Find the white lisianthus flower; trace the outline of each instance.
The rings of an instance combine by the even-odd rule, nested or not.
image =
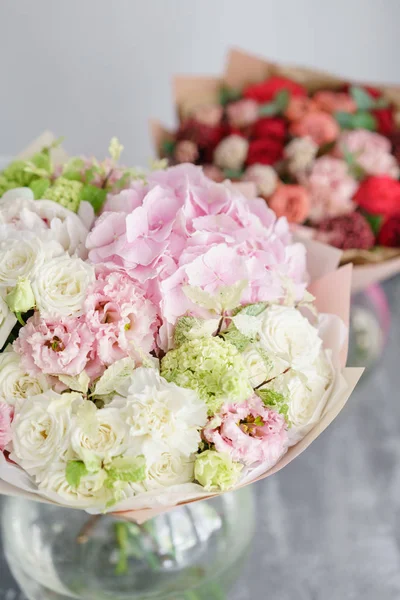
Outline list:
[[[0,288],[0,351],[6,342],[8,337],[17,321],[15,315],[10,311],[8,306],[3,298],[4,292],[3,294]]]
[[[98,410],[94,404],[87,402],[78,409],[71,433],[71,447],[78,458],[88,465],[94,461],[98,461],[99,464],[110,462],[114,457],[122,455],[126,451],[128,427],[121,417],[120,410],[108,407]]]
[[[126,398],[115,398],[109,406],[119,408],[122,416],[129,428],[128,445],[127,454],[133,456],[144,455],[147,464],[150,465],[160,459],[163,454],[178,451],[187,457],[196,452],[201,439],[200,430],[207,422],[207,408],[205,404],[193,390],[182,388],[173,383],[168,382],[155,370],[141,367],[135,370],[133,374]]]
[[[83,304],[88,286],[95,281],[95,274],[93,266],[78,258],[72,258],[67,255],[60,257],[56,257],[44,264],[32,283],[32,287],[36,300],[37,307],[42,316],[53,317],[58,317],[77,316],[82,313]]]
[[[79,393],[65,393],[60,395],[50,389],[42,394],[19,401],[16,405],[15,415],[12,425],[12,451],[10,455],[11,459],[32,475],[38,475],[42,470],[46,470],[54,461],[66,457],[70,446],[70,434],[73,421],[73,415],[79,405],[85,401]]]
[[[152,490],[164,487],[170,487],[174,485],[178,485],[194,481],[194,463],[196,455],[194,454],[187,457],[176,451],[171,453],[163,453],[157,461],[151,465],[147,472],[146,480],[143,483],[147,490]]]
[[[62,461],[57,461],[47,469],[42,471],[36,479],[39,489],[50,499],[60,502],[60,496],[65,505],[71,506],[77,508],[104,508],[108,500],[112,499],[112,492],[104,486],[107,474],[102,468],[95,473],[90,473],[81,477],[79,484],[76,488],[72,487],[68,482],[66,478],[66,463]]]
[[[28,374],[22,367],[21,362],[21,357],[13,350],[10,344],[0,356],[0,400],[14,406],[18,399],[24,399],[41,394],[50,388],[49,379],[41,373],[33,375]]]
[[[19,188],[5,193],[0,200],[0,224],[12,224],[13,228],[20,231],[30,232],[34,231],[41,237],[42,241],[57,241],[68,254],[86,258],[87,252],[85,245],[92,217],[91,210],[87,211],[86,202],[82,214],[82,218],[59,204],[50,200],[34,200],[32,191],[28,188]]]
[[[26,279],[31,280],[43,265],[46,259],[46,248],[38,237],[24,239],[23,234],[14,236],[5,236],[0,242],[0,286],[7,288],[14,287],[17,283],[19,279]]]

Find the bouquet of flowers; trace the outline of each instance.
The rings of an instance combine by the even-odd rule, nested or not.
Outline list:
[[[152,124],[158,155],[168,158],[170,165],[185,162],[202,165],[207,175],[216,181],[225,180],[253,182],[261,196],[278,216],[284,216],[300,234],[322,241],[343,250],[342,263],[353,262],[357,267],[354,282],[356,289],[400,271],[400,88],[351,84],[333,76],[298,68],[285,68],[238,51],[231,51],[223,78],[178,77],[175,81],[175,98],[180,126],[173,132],[169,132],[156,123]]]
[[[306,448],[340,411],[361,374],[359,369],[345,369],[351,266],[337,270],[337,252],[313,242],[307,244],[293,243],[286,218],[278,218],[261,198],[247,199],[233,185],[212,182],[199,167],[186,164],[137,176],[132,172],[96,186],[91,174],[90,185],[107,191],[104,204],[94,206],[82,191],[87,184],[80,165],[73,179],[66,177],[72,162],[54,168],[39,166],[37,156],[51,157],[49,148],[33,156],[20,172],[13,163],[1,176],[23,186],[6,190],[0,201],[0,491],[95,512],[117,511],[139,521],[184,502],[205,498],[251,482],[279,470]],[[70,181],[82,184],[72,203]],[[44,179],[50,183],[38,200],[39,183]],[[110,147],[119,150],[112,158],[113,170],[121,148],[115,140]],[[12,168],[19,178],[10,179]]]

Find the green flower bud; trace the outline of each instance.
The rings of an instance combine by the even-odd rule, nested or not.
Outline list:
[[[6,297],[6,302],[11,311],[15,313],[24,313],[28,311],[34,307],[36,303],[34,294],[29,280],[25,279],[20,279],[17,284],[12,290]]]
[[[213,491],[220,490],[225,491],[231,488],[238,482],[241,471],[243,467],[240,463],[233,462],[228,454],[219,453],[213,450],[206,450],[197,456],[194,469],[195,479],[208,491]]]

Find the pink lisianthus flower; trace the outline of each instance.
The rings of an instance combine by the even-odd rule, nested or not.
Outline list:
[[[3,452],[5,448],[12,438],[11,427],[14,412],[13,407],[4,402],[0,402],[0,452]]]
[[[53,375],[78,375],[86,368],[93,345],[93,337],[83,318],[67,318],[54,320],[44,319],[36,312],[27,322],[25,326],[20,330],[18,339],[14,343],[14,348],[21,356],[23,366],[30,373],[41,373]]]
[[[261,462],[273,466],[288,448],[288,436],[286,422],[284,416],[266,407],[258,396],[254,395],[243,403],[237,404],[227,404],[223,406],[219,414],[213,417],[203,430],[203,435],[206,441],[214,445],[218,452],[229,454],[233,461],[243,463],[248,466]]]
[[[102,364],[108,365],[123,357],[130,356],[141,362],[144,355],[149,353],[154,347],[156,333],[158,324],[156,307],[149,299],[145,298],[142,291],[127,274],[119,272],[111,272],[106,269],[99,267],[97,271],[95,283],[89,288],[84,306],[86,323],[94,339],[95,352]]]
[[[364,170],[367,175],[387,175],[396,179],[398,178],[400,171],[396,158],[391,153],[391,143],[389,139],[377,133],[362,129],[359,130],[347,131],[342,132],[335,147],[335,154],[341,158],[346,151],[354,155],[356,163]]]
[[[357,180],[348,173],[348,167],[345,161],[340,159],[328,156],[323,156],[315,161],[309,174],[302,179],[302,183],[308,190],[311,202],[311,208],[309,213],[309,217],[312,222],[317,223],[326,218],[339,216],[350,213],[354,210],[353,196],[358,186]]]

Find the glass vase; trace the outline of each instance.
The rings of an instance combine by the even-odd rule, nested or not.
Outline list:
[[[2,516],[2,530],[5,555],[12,574],[29,600],[65,600],[73,598],[88,600],[165,600],[223,600],[239,573],[252,538],[254,521],[254,503],[250,486],[236,492],[225,494],[210,500],[178,507],[169,513],[159,516],[140,526],[107,515],[94,518],[84,512],[16,498],[6,499]]]

